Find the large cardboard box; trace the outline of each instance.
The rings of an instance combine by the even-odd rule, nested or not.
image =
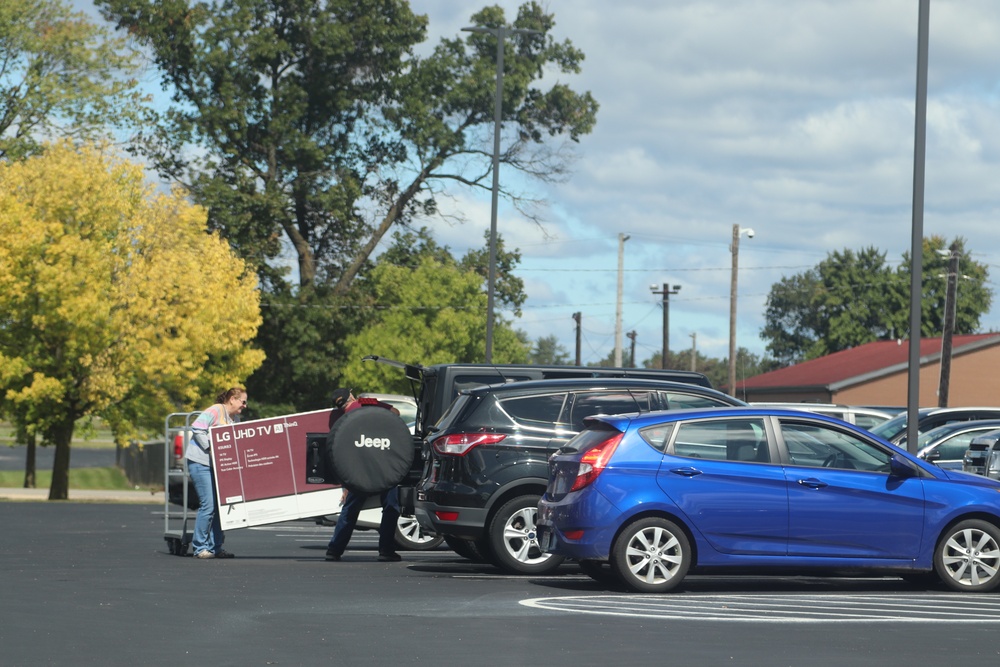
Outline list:
[[[213,427],[210,431],[213,463],[217,486],[217,498],[222,529],[229,530],[335,513],[340,511],[342,490],[332,485],[306,484],[306,433],[327,432],[330,409],[316,411]]]

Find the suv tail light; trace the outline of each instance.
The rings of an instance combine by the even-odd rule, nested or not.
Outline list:
[[[580,490],[594,482],[606,466],[609,460],[614,453],[624,434],[619,432],[586,452],[580,460],[577,476],[569,492]]]
[[[507,434],[487,433],[457,433],[439,437],[432,442],[432,447],[436,453],[443,455],[463,456],[479,445],[486,445],[498,443],[505,438]]]
[[[174,456],[179,459],[184,457],[184,453],[183,449],[184,439],[183,434],[179,433],[175,435],[174,442]]]

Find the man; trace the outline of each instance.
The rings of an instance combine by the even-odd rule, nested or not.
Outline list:
[[[346,548],[355,529],[359,514],[370,494],[358,493],[345,489],[340,513],[325,556],[326,561],[339,561]],[[379,530],[379,551],[378,560],[385,562],[396,562],[401,560],[401,556],[396,552],[395,532],[400,514],[398,499],[398,488],[394,487],[380,494],[380,501],[383,509]],[[332,395],[333,410],[330,416],[329,425],[331,429],[338,419],[350,411],[367,406],[375,406],[387,409],[398,415],[399,411],[395,407],[372,398],[356,399],[350,388],[337,388]]]

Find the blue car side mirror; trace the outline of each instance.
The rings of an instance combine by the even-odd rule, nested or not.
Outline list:
[[[908,478],[916,476],[919,474],[911,462],[897,455],[893,455],[890,460],[890,475],[895,477],[904,478]]]

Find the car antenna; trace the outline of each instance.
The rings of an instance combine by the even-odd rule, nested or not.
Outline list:
[[[503,379],[504,384],[512,382],[505,376],[503,372],[499,366],[494,364],[493,368],[498,375]]]
[[[636,406],[636,412],[641,413],[643,412],[642,408],[638,401],[632,388],[626,388],[626,390]]]

